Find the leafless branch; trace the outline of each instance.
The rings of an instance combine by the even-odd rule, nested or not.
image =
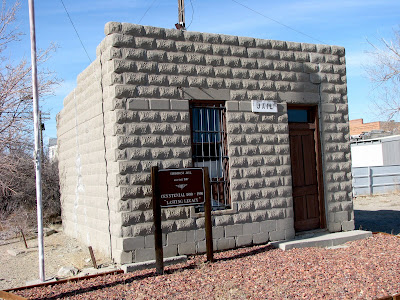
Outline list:
[[[392,120],[398,118],[400,114],[399,83],[400,85],[400,27],[393,30],[393,37],[391,41],[388,41],[383,38],[379,39],[377,44],[368,41],[368,42],[372,49],[368,53],[372,59],[372,64],[366,67],[366,72],[370,80],[374,83],[375,94],[374,107],[378,117],[388,120]]]
[[[16,61],[9,55],[8,47],[19,42],[22,35],[15,23],[20,6],[19,0],[12,5],[2,0],[0,8],[0,193],[1,197],[0,204],[0,212],[18,206],[35,198],[35,178],[31,144],[33,130],[32,97],[31,66],[27,58]],[[60,82],[54,72],[47,70],[44,66],[56,49],[56,45],[51,44],[47,49],[37,51],[39,93],[40,97],[52,94],[56,85]],[[45,163],[44,168],[55,176],[54,180],[58,180],[57,175],[49,171]],[[58,190],[58,183],[53,186]]]

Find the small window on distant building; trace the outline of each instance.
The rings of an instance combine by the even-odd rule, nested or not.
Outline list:
[[[190,106],[191,110],[192,146],[192,157],[194,167],[208,167],[211,187],[211,194],[212,206],[214,210],[230,208],[231,206],[230,202],[229,183],[229,160],[227,148],[226,133],[226,128],[225,109],[224,102],[216,102],[206,101],[198,102],[193,101]]]

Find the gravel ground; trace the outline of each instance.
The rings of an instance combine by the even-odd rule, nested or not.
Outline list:
[[[371,299],[399,293],[400,289],[400,238],[386,235],[376,235],[368,239],[347,243],[348,247],[335,249],[315,248],[294,249],[284,252],[279,249],[274,249],[269,246],[258,246],[227,251],[215,254],[216,263],[204,263],[206,256],[194,256],[187,263],[167,268],[166,275],[157,276],[150,270],[120,275],[112,275],[76,282],[70,282],[45,288],[37,288],[14,292],[30,299],[196,299]]]
[[[13,288],[26,285],[27,281],[38,280],[38,269],[37,243],[34,239],[28,241],[29,249],[25,250],[22,240],[18,239],[10,240],[5,240],[0,235],[0,289]],[[389,194],[376,196],[364,196],[355,198],[354,202],[356,229],[360,228],[375,231],[381,231],[396,234],[400,233],[400,194]],[[45,244],[45,250],[46,278],[55,276],[61,266],[74,266],[80,269],[92,265],[88,262],[89,253],[86,247],[74,239],[65,236],[62,232],[62,228],[56,228],[59,232],[44,238]],[[239,298],[246,290],[239,289],[234,296],[229,296],[235,289],[229,287],[230,281],[216,285],[214,289],[215,299]],[[257,247],[246,250],[242,249],[237,252],[227,252],[227,257],[238,255],[244,251],[248,253],[252,251],[262,251],[270,253],[281,253],[286,256],[284,252]],[[191,261],[182,272],[188,272],[188,266],[193,266],[197,269],[208,268],[208,265],[202,263],[202,258],[198,257]],[[152,279],[148,272],[134,274],[132,278],[137,278],[144,274],[149,277],[139,281],[145,284],[149,281],[166,280],[163,276]],[[101,253],[95,252],[98,263],[106,265],[110,263]],[[270,285],[269,289],[274,290],[287,289],[281,284]],[[106,277],[111,282],[111,286],[116,286],[115,282],[122,279],[118,277]],[[386,257],[392,257],[393,247],[386,252]],[[17,256],[9,255],[8,250],[19,252]],[[219,291],[229,291],[225,296],[218,296]],[[223,274],[220,269],[218,276],[227,276],[230,274]],[[134,280],[126,274],[127,282]],[[141,287],[143,295],[148,295]],[[83,292],[78,289],[77,296]],[[360,262],[360,266],[364,267],[364,262]],[[327,265],[327,272],[331,273]],[[267,278],[271,283],[273,279]],[[312,249],[307,253],[313,253]],[[220,260],[218,264],[224,263]],[[331,253],[332,249],[326,252]],[[274,254],[280,259],[278,254]],[[301,279],[296,280],[301,283]],[[399,287],[396,292],[400,292]],[[288,267],[284,264],[283,268]]]

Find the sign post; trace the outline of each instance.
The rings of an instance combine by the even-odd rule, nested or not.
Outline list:
[[[165,208],[181,206],[191,206],[204,204],[205,208],[205,226],[206,238],[207,260],[213,262],[212,224],[211,215],[211,201],[209,177],[208,172],[208,168],[165,169],[159,170],[157,166],[153,166],[151,172],[153,203],[153,211],[155,231],[155,247],[156,269],[157,274],[163,274],[163,254],[162,239],[161,216],[161,208]]]
[[[212,227],[211,210],[212,209],[211,200],[210,186],[208,169],[206,166],[204,169],[205,191],[205,207],[204,205],[205,213],[205,225],[206,241],[206,245],[207,261],[214,262],[213,253]]]
[[[161,214],[161,208],[159,198],[160,194],[159,185],[158,170],[158,166],[153,166],[151,170],[151,174],[153,203],[153,217],[155,229],[154,235],[155,247],[156,269],[156,273],[160,275],[164,273],[163,251],[162,240]]]

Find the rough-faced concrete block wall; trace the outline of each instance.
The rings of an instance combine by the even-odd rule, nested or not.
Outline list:
[[[112,22],[105,26],[106,37],[96,51],[101,64],[103,98],[105,113],[105,141],[107,157],[111,232],[114,259],[119,262],[143,261],[154,257],[153,221],[151,203],[150,168],[156,164],[161,168],[179,168],[192,166],[191,152],[189,100],[225,100],[227,124],[232,209],[213,213],[213,227],[214,248],[218,250],[294,237],[294,224],[287,104],[318,104],[320,115],[327,227],[331,231],[350,230],[354,228],[351,192],[349,133],[344,49],[336,46],[306,44],[213,34],[190,32]],[[201,252],[205,252],[204,216],[188,207],[163,209],[164,255],[168,256]],[[278,114],[251,113],[252,99],[278,100]],[[72,152],[68,170],[76,172],[69,177],[68,186],[76,186],[77,168],[72,164],[77,154]],[[59,128],[67,127],[61,120],[68,114],[68,103],[60,114]],[[68,197],[76,197],[76,193],[70,193]]]
[[[106,253],[110,253],[109,216],[106,177],[107,173],[105,161],[104,136],[103,130],[104,126],[102,108],[101,67],[98,57],[87,69],[78,76],[78,83],[76,88],[64,101],[64,108],[57,116],[58,138],[58,145],[60,149],[59,164],[59,171],[61,186],[61,195],[63,226],[66,233],[83,241],[87,244]]]

